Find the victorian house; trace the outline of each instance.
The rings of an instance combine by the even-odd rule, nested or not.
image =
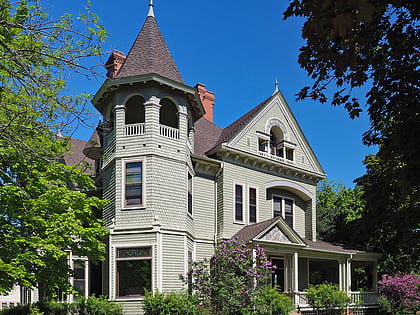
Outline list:
[[[101,277],[100,292],[123,304],[126,314],[139,314],[144,290],[159,291],[179,290],[184,287],[178,275],[188,272],[190,261],[211,257],[218,242],[235,237],[244,240],[251,246],[261,244],[277,267],[272,282],[282,290],[292,294],[296,305],[301,308],[307,307],[304,291],[311,284],[326,281],[335,283],[355,299],[361,299],[365,305],[375,304],[376,264],[379,255],[316,240],[316,186],[326,175],[282,94],[278,89],[250,111],[225,128],[218,127],[213,121],[214,94],[201,83],[191,87],[184,82],[159,29],[150,3],[147,19],[127,55],[114,50],[106,65],[108,78],[91,101],[103,117],[103,122],[94,133],[83,153],[95,162],[95,177],[98,187],[97,193],[110,201],[103,211],[103,217],[110,232],[107,242],[108,258],[90,279]],[[361,280],[356,271],[361,268],[366,271]],[[360,292],[362,281],[364,291]],[[87,284],[86,293],[91,290]]]

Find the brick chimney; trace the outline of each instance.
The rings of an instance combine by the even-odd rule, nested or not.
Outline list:
[[[204,107],[205,112],[204,117],[205,118],[211,122],[213,122],[213,113],[214,103],[215,97],[213,92],[206,90],[205,85],[201,83],[196,83],[198,84],[194,87],[197,89],[200,99],[201,100]]]
[[[126,57],[123,53],[116,50],[114,50],[105,65],[105,66],[107,70],[107,74],[106,74],[108,78],[112,79],[116,77],[118,73],[126,58]]]

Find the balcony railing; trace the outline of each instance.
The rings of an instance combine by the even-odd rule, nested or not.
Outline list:
[[[145,131],[145,124],[143,123],[139,123],[135,124],[129,124],[125,125],[125,136],[143,135]]]
[[[282,157],[277,156],[269,153],[268,152],[258,151],[258,154],[263,157],[271,159],[282,162],[285,162],[285,159]]]
[[[160,125],[160,135],[168,138],[175,139],[179,139],[179,129],[171,127],[164,125]]]

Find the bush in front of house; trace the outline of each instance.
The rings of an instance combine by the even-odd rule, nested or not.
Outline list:
[[[0,315],[73,315],[122,315],[122,307],[114,302],[106,300],[106,297],[96,297],[92,296],[86,299],[81,299],[71,303],[62,303],[51,300],[42,300],[33,304],[14,307],[0,311]]]
[[[350,299],[346,293],[342,291],[335,285],[327,283],[311,286],[307,291],[307,295],[308,303],[315,309],[320,310],[324,310],[326,314],[335,314],[338,310],[340,311],[345,309],[350,303]]]
[[[396,315],[403,314],[406,312],[410,312],[415,313],[420,310],[420,277],[413,274],[401,274],[393,276],[384,275],[381,281],[378,281],[378,287],[380,296],[378,300],[382,314],[391,314]]]
[[[145,297],[143,303],[143,308],[146,315],[196,315],[201,314],[198,306],[199,302],[197,297],[192,295],[188,295],[184,293],[178,292],[173,292],[165,293],[155,292],[157,293],[146,292]]]
[[[285,295],[280,293],[276,288],[268,287],[263,287],[260,292],[255,298],[255,308],[252,314],[259,315],[288,315],[294,308],[293,301],[289,297]]]
[[[260,246],[256,245],[255,248],[248,247],[243,241],[237,239],[225,240],[216,248],[215,253],[209,260],[204,260],[191,263],[191,270],[181,278],[187,286],[188,285],[192,292],[199,297],[202,307],[208,310],[212,310],[213,314],[218,314],[241,315],[254,310],[255,297],[260,293],[259,288],[266,283],[274,268],[264,251]]]

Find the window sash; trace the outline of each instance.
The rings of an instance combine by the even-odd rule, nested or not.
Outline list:
[[[125,165],[125,206],[134,206],[143,204],[143,161],[136,161],[134,162],[127,162]]]
[[[239,184],[235,185],[235,220],[238,221],[243,221],[243,189],[242,185],[237,185]]]
[[[256,189],[254,188],[249,188],[249,222],[252,223],[256,223],[257,219],[257,213],[256,198],[257,200],[256,193]]]

